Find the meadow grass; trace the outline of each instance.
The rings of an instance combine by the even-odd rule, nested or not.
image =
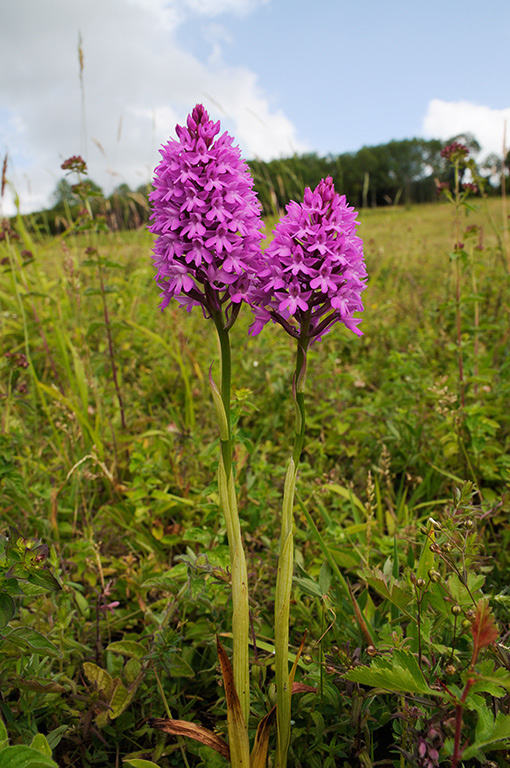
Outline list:
[[[36,733],[46,734],[55,759],[62,765],[119,765],[120,758],[148,759],[157,765],[222,765],[221,758],[198,744],[173,741],[152,729],[150,719],[167,714],[220,728],[225,705],[216,675],[215,633],[228,644],[228,554],[224,527],[217,513],[217,435],[207,382],[209,365],[218,366],[214,329],[199,314],[170,306],[160,313],[150,257],[151,237],[145,230],[99,234],[91,253],[87,233],[36,240],[20,222],[1,244],[0,329],[0,489],[3,510],[0,535],[13,525],[22,537],[40,539],[50,548],[47,563],[62,587],[33,583],[0,629],[0,708],[12,742],[29,744]],[[459,639],[440,606],[429,571],[437,567],[464,610],[463,579],[483,577],[503,621],[509,572],[510,432],[509,280],[498,239],[503,228],[500,200],[490,199],[494,230],[480,201],[466,219],[462,271],[462,347],[466,369],[466,405],[460,410],[452,254],[455,235],[451,207],[443,204],[364,210],[360,218],[369,278],[360,340],[341,326],[308,354],[314,385],[307,395],[308,429],[298,484],[296,598],[291,607],[291,639],[297,650],[306,627],[309,632],[299,674],[320,693],[303,695],[295,706],[294,765],[414,765],[421,735],[442,722],[445,708],[394,720],[394,712],[411,707],[410,692],[397,688],[397,704],[357,691],[341,677],[373,646],[405,648],[401,633],[408,608],[432,612],[427,625],[408,633],[435,672],[441,653],[460,668],[459,652],[468,653],[466,637]],[[272,696],[271,624],[278,518],[288,441],[295,419],[289,394],[295,344],[279,331],[249,337],[250,313],[244,310],[232,333],[236,473],[252,588],[254,711],[262,717]],[[458,585],[455,568],[429,550],[421,529],[431,516],[443,520],[462,560]],[[409,593],[409,608],[382,593],[382,573]],[[432,596],[425,602],[408,574],[423,575]],[[357,598],[350,599],[336,577],[333,565],[349,578]],[[446,633],[440,651],[430,634],[436,620]],[[29,569],[37,566],[27,555],[22,542],[17,556]],[[508,690],[503,687],[498,712],[508,715]],[[441,753],[447,761],[449,733],[441,730]],[[476,720],[472,711],[466,736],[473,741]],[[0,556],[0,575],[10,578],[6,563]],[[112,380],[111,355],[116,362],[117,388]],[[17,642],[1,638],[14,628]],[[105,285],[98,281],[98,258]]]

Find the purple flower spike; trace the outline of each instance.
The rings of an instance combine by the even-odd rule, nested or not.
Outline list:
[[[259,268],[261,231],[260,207],[253,189],[253,182],[246,163],[241,159],[239,147],[232,146],[233,139],[226,132],[219,136],[220,123],[211,121],[203,105],[197,105],[187,119],[187,126],[176,126],[177,140],[171,140],[159,150],[163,158],[155,170],[154,189],[150,196],[152,208],[150,231],[156,235],[153,256],[157,270],[156,279],[162,291],[160,308],[165,308],[173,297],[189,310],[194,306],[201,306],[205,316],[224,311],[226,319],[232,321],[239,307],[232,308],[243,300],[252,277]]]
[[[366,273],[362,241],[356,234],[357,212],[347,204],[345,197],[335,192],[332,180],[329,176],[312,192],[308,187],[305,191],[303,204],[291,201],[287,207],[287,215],[280,220],[274,231],[274,238],[263,254],[261,268],[247,295],[256,319],[249,332],[256,335],[269,320],[280,323],[296,339],[303,334],[311,342],[321,338],[338,321],[358,335],[363,335],[356,325],[361,321],[353,316],[355,312],[363,310],[361,292],[365,289]]]

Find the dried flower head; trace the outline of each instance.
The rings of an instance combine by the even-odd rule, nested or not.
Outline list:
[[[176,126],[178,140],[170,140],[160,151],[162,159],[155,171],[153,191],[150,195],[153,211],[149,228],[156,236],[154,248],[154,262],[157,269],[156,279],[162,291],[160,308],[165,308],[173,297],[189,308],[200,305],[206,316],[224,310],[228,317],[234,303],[239,305],[246,292],[251,277],[257,270],[260,257],[261,226],[260,207],[253,189],[253,182],[246,164],[241,158],[239,148],[232,145],[233,139],[226,132],[219,136],[220,123],[211,121],[203,105],[197,105],[188,117],[186,126]]]
[[[312,342],[322,337],[337,322],[341,322],[358,335],[362,333],[357,327],[360,319],[354,319],[354,312],[363,310],[361,294],[365,287],[366,274],[362,241],[356,234],[357,212],[347,204],[345,196],[335,193],[332,179],[328,177],[320,182],[313,192],[309,187],[305,190],[303,203],[290,202],[287,206],[287,215],[282,218],[274,230],[274,238],[263,254],[262,267],[250,291],[249,300],[256,317],[250,333],[256,335],[269,320],[280,323],[294,338],[303,335]]]
[[[5,188],[7,184],[7,170],[8,158],[8,154],[6,153],[2,164],[1,187],[0,195],[0,199],[2,199],[4,195]]]

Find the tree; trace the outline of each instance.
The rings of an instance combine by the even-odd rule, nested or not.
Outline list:
[[[51,196],[51,201],[54,206],[60,206],[66,203],[71,204],[75,202],[75,197],[72,191],[72,186],[67,178],[62,178],[57,184]]]

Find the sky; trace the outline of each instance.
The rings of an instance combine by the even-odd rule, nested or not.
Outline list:
[[[0,216],[13,214],[15,193],[23,212],[48,206],[55,187],[64,174],[59,165],[68,157],[78,153],[86,159],[90,176],[109,194],[116,185],[126,182],[133,189],[151,180],[159,150],[198,101],[234,137],[245,158],[271,159],[306,152],[335,155],[392,140],[416,137],[447,139],[461,132],[472,131],[481,145],[480,159],[490,153],[502,154],[504,123],[507,119],[507,142],[510,146],[510,0],[405,0],[166,0],[12,0],[4,5],[0,30],[0,161],[8,154],[7,178],[9,182],[0,205]],[[83,65],[80,78],[79,47]]]

